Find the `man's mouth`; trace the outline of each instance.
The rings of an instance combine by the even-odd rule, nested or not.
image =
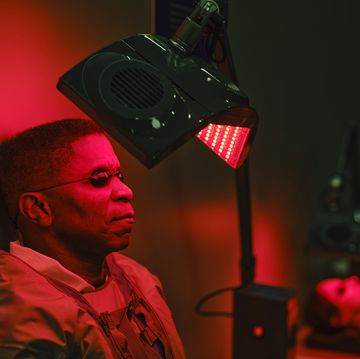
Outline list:
[[[121,221],[125,221],[129,223],[134,223],[134,215],[132,214],[125,214],[123,215],[114,217],[112,220],[112,222]]]

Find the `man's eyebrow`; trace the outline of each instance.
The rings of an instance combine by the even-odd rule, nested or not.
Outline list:
[[[100,165],[91,170],[90,175],[97,174],[95,173],[102,172],[111,172],[120,170],[120,165],[118,164],[114,165]]]

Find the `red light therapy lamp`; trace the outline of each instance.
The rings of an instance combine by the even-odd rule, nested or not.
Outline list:
[[[249,108],[243,108],[236,111],[230,110],[217,120],[211,120],[211,123],[198,133],[197,133],[196,137],[200,140],[207,146],[217,155],[229,165],[235,169],[239,168],[245,160],[250,149],[251,144],[256,132],[256,128],[242,127],[237,124],[237,118],[248,118],[248,122],[256,123],[256,112]]]
[[[244,162],[245,146],[250,132],[249,128],[228,126],[224,125],[209,124],[205,129],[200,131],[196,136],[204,143],[215,153],[233,168],[236,169]]]
[[[248,97],[232,82],[213,66],[199,58],[191,55],[177,46],[175,41],[159,36],[143,34],[130,37],[116,42],[90,55],[70,70],[59,79],[58,89],[147,167],[151,168],[213,121],[218,124],[247,128],[250,133],[244,138],[245,130],[237,131],[234,140],[242,139],[240,145],[232,146],[233,150],[227,158],[227,153],[220,151],[221,143],[215,152],[233,167],[237,167],[244,159],[255,132],[257,121],[256,112],[249,107]],[[207,144],[205,131],[198,137]],[[224,130],[228,137],[229,130]]]

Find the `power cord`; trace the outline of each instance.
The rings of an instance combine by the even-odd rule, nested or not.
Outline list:
[[[201,316],[216,316],[233,317],[233,312],[213,311],[203,310],[202,308],[205,303],[212,298],[221,294],[229,291],[233,291],[236,287],[227,287],[225,288],[219,289],[211,292],[207,294],[202,298],[200,299],[196,305],[195,310],[196,313]]]

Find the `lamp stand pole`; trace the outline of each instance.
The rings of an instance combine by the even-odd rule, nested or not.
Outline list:
[[[251,199],[250,196],[250,180],[249,157],[248,157],[242,166],[235,171],[235,180],[238,208],[238,215],[240,234],[240,246],[241,250],[240,273],[242,286],[247,286],[253,284],[255,276],[255,257],[253,252],[252,237]],[[226,55],[224,62],[218,65],[218,69],[230,80],[238,86],[238,83],[229,39],[227,29],[227,24],[226,22],[224,25],[224,31],[221,38],[219,39],[222,43],[222,47],[218,45],[215,50],[215,54],[219,54],[219,52],[224,51]],[[227,5],[227,0],[221,2],[222,13],[227,23]]]
[[[294,358],[295,352],[294,348],[295,342],[296,315],[294,316],[296,309],[295,291],[291,289],[255,284],[255,271],[256,259],[253,251],[251,206],[249,157],[245,162],[235,173],[235,181],[237,196],[241,254],[240,263],[240,272],[241,284],[233,290],[233,359],[287,359]],[[225,50],[226,60],[218,66],[219,70],[233,82],[238,85],[227,29],[228,24],[224,23],[224,31],[221,38],[222,47],[218,45],[215,50],[215,54]],[[227,22],[227,0],[223,0],[218,2],[221,8]]]

